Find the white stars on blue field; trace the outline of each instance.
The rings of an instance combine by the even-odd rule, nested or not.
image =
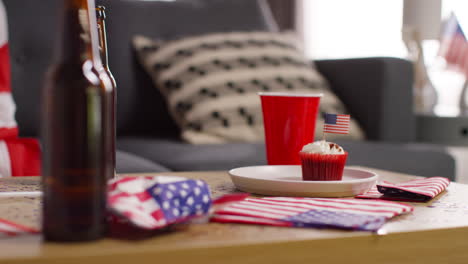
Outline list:
[[[165,184],[156,184],[148,189],[155,201],[160,204],[165,217],[168,222],[177,222],[179,219],[197,215],[206,214],[211,206],[211,199],[208,185],[202,181],[198,180],[188,180],[184,181],[176,182]]]
[[[291,222],[298,227],[311,227],[324,228],[333,226],[345,229],[374,230],[384,224],[386,218],[382,216],[377,216],[362,214],[357,214],[344,212],[324,210],[311,210],[304,213],[289,216],[283,219],[284,220]]]

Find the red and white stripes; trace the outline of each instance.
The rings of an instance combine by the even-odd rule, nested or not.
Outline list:
[[[2,1],[0,0],[0,177],[23,176],[36,176],[40,174],[40,148],[37,139],[18,138],[18,129],[15,117],[16,106],[12,96],[11,89],[10,64],[9,57],[8,30],[6,12]]]
[[[384,181],[380,183],[364,194],[357,196],[357,198],[370,198],[375,199],[380,198],[384,199],[405,200],[410,201],[414,199],[412,195],[408,194],[416,194],[428,197],[427,201],[435,197],[442,192],[447,188],[450,182],[447,178],[441,177],[431,177],[429,178],[419,179],[401,183],[395,184],[388,182]],[[398,196],[394,195],[395,191],[392,191],[393,195],[388,197],[385,196],[385,192],[381,193],[378,189],[378,187],[382,187],[386,190],[390,189],[395,190],[399,190],[400,194]],[[417,201],[426,201],[424,200],[414,200]]]
[[[11,94],[10,79],[9,50],[8,52],[8,30],[7,26],[6,13],[2,2],[0,0],[0,139],[12,138],[18,136],[18,131],[16,122],[14,116],[16,108]],[[12,175],[11,170],[11,161],[7,145],[4,140],[0,140],[0,177],[9,177]]]
[[[407,182],[399,184],[393,184],[388,182],[384,182],[378,185],[389,188],[397,188],[401,190],[410,192],[424,195],[429,196],[433,198],[434,197],[443,191],[448,187],[450,181],[446,178],[440,177],[430,177],[432,178],[414,180]]]
[[[338,114],[326,114],[325,119],[324,129],[324,133],[344,134],[348,134],[350,129],[350,115]]]
[[[5,220],[0,218],[0,237],[5,236],[9,237],[27,234],[35,234],[39,233],[39,231],[33,228],[28,227],[15,223]]]
[[[447,65],[452,68],[461,72],[466,76],[468,76],[468,41],[457,18],[453,12],[445,23],[442,31],[441,38],[441,44],[439,50],[439,55],[445,58]]]
[[[158,178],[154,177],[125,177],[125,178],[113,180],[109,185],[108,206],[114,211],[127,218],[132,220],[133,224],[139,227],[147,229],[156,229],[168,225],[161,210],[159,205],[148,192],[147,188],[158,182]]]
[[[18,133],[17,126],[14,116],[16,107],[11,94],[10,77],[9,47],[8,44],[8,30],[6,17],[6,13],[2,2],[0,0],[0,138],[16,137]]]
[[[233,204],[216,212],[216,214],[231,214],[245,216],[264,216],[265,218],[276,219],[290,215],[292,213],[299,213],[308,211],[314,209],[325,209],[329,211],[335,211],[384,216],[389,218],[402,213],[409,212],[413,210],[411,206],[399,203],[384,201],[367,201],[352,199],[336,199],[320,198],[274,197],[270,198],[248,198],[244,201]]]
[[[242,201],[229,203],[224,206],[217,205],[215,209],[215,214],[212,216],[211,221],[218,222],[231,222],[255,224],[262,224],[280,226],[291,226],[296,224],[288,218],[315,211],[319,212],[315,223],[321,222],[323,224],[333,221],[339,218],[346,222],[347,217],[359,215],[384,219],[388,219],[401,214],[409,213],[413,211],[413,207],[409,205],[387,201],[377,200],[341,199],[319,198],[278,197],[268,197],[264,198],[248,198]],[[329,219],[323,219],[329,217]]]

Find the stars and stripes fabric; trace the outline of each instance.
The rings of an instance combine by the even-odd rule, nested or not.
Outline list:
[[[442,31],[441,38],[441,44],[439,50],[439,55],[445,58],[447,65],[452,68],[461,72],[468,77],[468,43],[467,39],[457,18],[453,12],[445,23]]]
[[[418,179],[396,184],[384,181],[378,184],[366,193],[361,195],[356,196],[356,198],[381,199],[386,200],[417,202],[426,202],[432,199],[444,191],[449,186],[450,180],[443,177],[429,177],[431,178]]]
[[[267,225],[289,227],[330,228],[370,231],[377,231],[387,220],[399,215],[409,213],[413,211],[413,207],[405,204],[379,200],[342,199],[328,198],[304,198],[282,197],[268,197],[266,198],[247,198],[243,200],[230,203],[225,206],[215,207],[214,214],[211,218],[211,222],[230,223],[237,223]]]
[[[9,46],[8,43],[8,32],[6,12],[2,1],[0,0],[0,137],[1,139],[17,137],[18,133],[17,124],[14,117],[16,106],[12,97],[11,91],[10,78]]]
[[[18,236],[22,235],[35,234],[39,233],[39,231],[33,228],[32,228],[15,223],[4,219],[0,219],[0,237],[11,237]]]
[[[350,115],[338,114],[333,114],[325,113],[324,124],[324,128],[323,132],[325,133],[344,134],[348,134],[350,129]]]
[[[40,148],[39,143],[36,139],[28,138],[18,138],[18,128],[15,116],[16,106],[11,93],[11,85],[8,36],[7,18],[5,9],[2,1],[0,0],[0,177],[23,176],[36,176],[40,175]]]
[[[153,230],[160,229],[175,224],[187,221],[195,217],[199,217],[207,214],[212,204],[209,187],[204,181],[198,180],[193,180],[180,177],[166,176],[159,176],[155,177],[149,176],[147,177],[125,177],[113,180],[109,184],[109,188],[108,205],[109,213],[113,215],[113,221],[124,222],[145,230]]]

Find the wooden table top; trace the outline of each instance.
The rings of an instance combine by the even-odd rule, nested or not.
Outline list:
[[[303,263],[365,263],[369,262],[390,263],[468,263],[468,185],[451,183],[447,190],[429,203],[411,203],[416,210],[411,214],[398,217],[388,222],[384,227],[385,234],[378,235],[368,232],[275,227],[234,224],[193,224],[179,230],[156,235],[144,240],[132,240],[104,239],[96,242],[64,244],[52,243],[42,243],[40,234],[13,238],[0,238],[0,263],[129,263],[133,261],[139,264],[150,263]],[[37,228],[40,221],[40,198],[0,198],[0,217],[9,220]],[[171,172],[162,174],[205,180],[210,186],[214,198],[236,191],[226,172],[189,172],[175,173]],[[0,179],[0,191],[13,190],[39,190],[39,178],[32,178]],[[367,168],[379,174],[380,178],[393,182],[400,182],[415,178],[414,176]],[[159,175],[149,173],[137,175]]]

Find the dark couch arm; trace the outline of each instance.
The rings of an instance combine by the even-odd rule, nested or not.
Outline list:
[[[358,59],[326,60],[315,61],[317,68],[325,77],[329,81],[331,88],[344,103],[350,112],[362,126],[369,140],[376,140],[394,142],[408,142],[414,140],[415,128],[415,118],[413,112],[413,97],[412,93],[413,71],[411,61],[395,58],[360,58]]]

